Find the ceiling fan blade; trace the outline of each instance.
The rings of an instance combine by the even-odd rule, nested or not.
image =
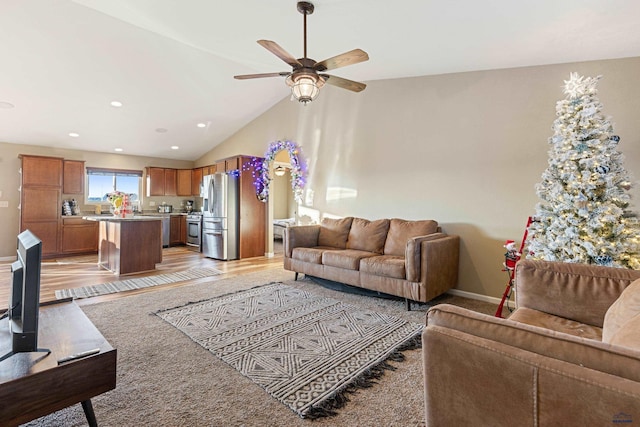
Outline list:
[[[366,88],[366,84],[358,82],[335,76],[325,74],[320,75],[326,83],[345,89],[356,92],[360,92]]]
[[[277,77],[282,76],[284,77],[289,75],[291,73],[287,72],[274,72],[272,73],[248,74],[244,75],[237,75],[233,77],[236,79],[241,79],[239,80],[246,79],[262,78],[269,77]]]
[[[315,64],[314,68],[318,71],[326,71],[366,61],[370,58],[367,53],[360,49],[355,49],[348,52],[326,59]]]
[[[295,58],[276,43],[272,41],[268,40],[258,40],[258,43],[288,64],[294,68],[298,67],[302,67],[302,64]]]

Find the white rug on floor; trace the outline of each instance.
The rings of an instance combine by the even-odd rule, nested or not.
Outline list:
[[[214,276],[221,274],[221,271],[211,268],[198,268],[178,272],[161,274],[152,276],[122,280],[70,289],[56,290],[55,293],[57,299],[62,299],[71,297],[75,299],[92,297],[102,295],[156,286],[178,282]]]
[[[400,361],[404,359],[401,350],[419,347],[422,324],[412,323],[396,317],[345,304],[340,301],[320,296],[279,283],[275,283],[159,312],[159,316],[257,384],[276,399],[287,406],[301,417],[310,419],[337,414],[335,410],[347,402],[346,394],[360,388],[370,387],[386,369],[393,369],[388,360]]]

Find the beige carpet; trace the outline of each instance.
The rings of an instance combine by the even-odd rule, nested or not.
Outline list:
[[[261,388],[194,342],[181,332],[152,313],[158,311],[276,281],[375,311],[386,313],[414,322],[423,323],[428,305],[414,303],[412,312],[407,312],[403,301],[374,298],[330,290],[308,280],[292,281],[293,273],[280,269],[211,282],[131,296],[113,301],[81,306],[102,333],[118,351],[117,389],[92,399],[99,426],[325,426],[424,426],[421,349],[405,351],[406,361],[389,363],[398,369],[385,373],[373,387],[357,391],[349,396],[350,403],[335,416],[311,421],[302,419],[264,392]],[[86,426],[84,415],[79,404],[29,423],[32,426]],[[446,302],[493,314],[496,305],[446,295],[433,303]]]

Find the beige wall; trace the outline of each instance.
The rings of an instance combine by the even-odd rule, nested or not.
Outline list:
[[[85,166],[139,170],[143,170],[144,166],[155,166],[173,168],[193,168],[193,162],[114,154],[57,149],[38,146],[12,144],[0,142],[0,189],[2,193],[0,200],[8,202],[8,208],[0,208],[0,258],[15,258],[16,248],[16,238],[19,228],[19,188],[20,184],[19,171],[21,164],[19,154],[25,154],[59,157],[71,160],[85,160]],[[174,209],[178,210],[180,202],[187,197],[150,197],[143,200],[143,209],[150,209],[149,202],[154,201],[158,204],[164,202],[174,205]],[[81,203],[80,207],[82,211],[93,211],[94,206]]]
[[[269,143],[279,139],[292,139],[299,143],[309,161],[307,206],[324,214],[370,218],[395,217],[410,219],[435,218],[447,233],[460,235],[462,239],[459,289],[498,298],[504,290],[507,276],[501,270],[505,250],[502,246],[506,239],[521,240],[527,217],[533,213],[538,200],[534,188],[547,164],[548,139],[551,135],[556,102],[564,97],[562,83],[574,71],[591,76],[604,75],[598,87],[605,114],[612,116],[615,130],[621,137],[620,150],[626,155],[625,168],[640,178],[640,58],[627,59],[432,76],[370,82],[364,92],[356,94],[328,86],[323,88],[318,99],[306,107],[285,99],[197,161],[195,165],[204,165],[235,154],[263,155]],[[632,194],[638,206],[639,186]]]

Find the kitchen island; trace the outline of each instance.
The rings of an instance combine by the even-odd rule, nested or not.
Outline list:
[[[162,262],[162,222],[160,217],[146,216],[136,216],[129,218],[123,218],[104,215],[84,216],[83,219],[99,222],[98,262],[100,266],[118,275],[131,274],[155,269],[156,264]]]

